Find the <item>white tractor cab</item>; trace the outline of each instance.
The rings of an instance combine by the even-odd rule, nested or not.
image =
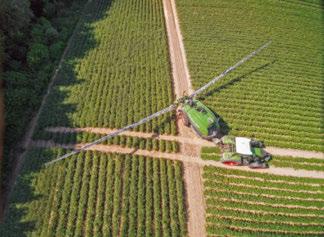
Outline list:
[[[251,168],[268,168],[268,161],[271,160],[271,155],[264,150],[264,144],[263,142],[244,137],[224,136],[221,140],[221,145],[222,153],[221,162],[226,165],[240,166],[245,165],[249,166]]]

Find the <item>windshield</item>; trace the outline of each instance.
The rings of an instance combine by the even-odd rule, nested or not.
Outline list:
[[[208,135],[212,135],[217,131],[217,127],[215,123],[213,123],[213,124],[209,126],[208,131]]]
[[[197,110],[198,112],[207,113],[207,111],[202,107],[198,107]]]

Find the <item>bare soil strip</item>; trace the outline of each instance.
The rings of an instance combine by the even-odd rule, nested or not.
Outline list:
[[[244,209],[232,207],[221,207],[215,206],[214,209],[221,210],[237,211],[238,212],[248,213],[262,215],[277,215],[291,217],[308,217],[312,218],[315,217],[324,218],[324,215],[310,214],[304,214],[280,212],[265,211],[261,210],[256,210]]]
[[[127,131],[121,134],[123,135],[135,137],[146,138],[161,139],[171,141],[176,141],[182,143],[199,146],[215,146],[215,143],[202,139],[194,134],[192,133],[190,129],[183,128],[183,126],[179,124],[180,136],[166,135],[162,134],[148,133],[132,131]],[[305,158],[311,158],[324,159],[324,153],[320,152],[299,150],[297,149],[284,148],[272,147],[267,147],[265,150],[273,155],[281,156],[285,156]],[[82,132],[88,132],[101,134],[105,134],[111,133],[117,131],[117,129],[103,128],[88,127],[82,128],[60,127],[51,127],[46,129],[46,131],[53,132],[65,133]],[[186,134],[186,136],[180,134]]]
[[[203,160],[198,156],[193,156],[189,154],[173,153],[167,153],[156,151],[151,151],[131,148],[123,147],[116,145],[94,145],[86,150],[100,151],[101,152],[113,153],[130,154],[146,156],[154,158],[159,158],[164,159],[175,160],[183,162],[188,165],[190,171],[190,165],[195,165],[199,167],[210,166],[230,169],[241,170],[259,173],[263,173],[279,175],[288,176],[302,177],[315,178],[324,178],[324,172],[314,171],[300,170],[296,170],[289,168],[281,168],[271,167],[267,169],[250,169],[245,166],[227,166],[218,161],[208,160]],[[86,144],[57,144],[53,142],[49,141],[44,141],[40,140],[38,141],[34,141],[29,145],[36,147],[45,148],[49,148],[58,147],[68,149],[78,149]],[[200,178],[198,183],[202,183],[202,179]],[[192,176],[193,176],[193,173],[188,173]]]
[[[217,200],[220,201],[237,203],[250,204],[250,205],[261,206],[277,207],[292,209],[298,209],[315,210],[324,210],[324,208],[321,208],[313,206],[308,206],[292,205],[274,204],[262,202],[252,201],[240,200],[229,198],[222,198],[218,197]],[[211,206],[213,206],[212,204]]]
[[[314,194],[324,194],[324,192],[320,191],[316,191],[300,190],[295,190],[287,188],[283,188],[271,187],[261,186],[257,187],[254,185],[245,184],[237,183],[232,183],[227,181],[227,183],[226,184],[230,186],[243,187],[247,189],[256,189],[254,188],[265,190],[285,191],[287,192],[296,193]],[[212,180],[210,181],[214,184],[223,184],[223,182],[219,181]]]
[[[278,234],[282,234],[305,235],[316,235],[320,236],[324,234],[324,232],[310,231],[305,231],[301,232],[297,231],[291,231],[279,230],[271,229],[259,228],[241,227],[229,225],[225,225],[214,223],[208,223],[208,225],[226,228],[236,231],[243,232],[241,231],[246,231],[260,233],[260,232],[265,233]]]
[[[188,138],[188,136],[177,136],[161,134],[130,131],[126,131],[121,134],[122,135],[134,137],[145,138],[161,139],[171,141],[176,141],[180,143],[182,143],[199,146],[215,146],[215,144],[209,141],[200,138],[196,136],[191,136],[194,135],[190,130],[190,134]],[[101,134],[106,135],[113,132],[117,131],[117,129],[103,128],[95,128],[91,127],[81,128],[57,127],[49,127],[51,128],[46,128],[46,131],[53,132],[64,133],[83,132],[87,132]]]
[[[212,188],[206,188],[208,194],[208,191],[212,192],[227,193],[242,195],[259,197],[263,197],[273,199],[278,199],[291,200],[310,201],[316,201],[323,202],[324,200],[324,199],[318,198],[306,198],[290,196],[280,196],[268,194],[263,194],[247,192],[238,191],[234,191],[230,189]]]
[[[272,147],[268,147],[267,146],[266,151],[273,155],[284,156],[298,157],[305,158],[313,158],[324,159],[324,153],[321,152],[307,151],[302,150],[285,148]]]
[[[182,156],[190,157],[188,161],[184,163],[184,177],[186,192],[188,216],[188,236],[195,237],[197,236],[202,237],[206,236],[205,223],[205,206],[203,192],[203,186],[201,176],[202,171],[200,164],[192,163],[191,160],[196,160],[195,157],[199,157],[200,150],[200,146],[186,143],[183,140],[180,151]],[[173,79],[174,91],[177,98],[179,98],[192,92],[193,92],[189,75],[183,43],[174,0],[163,0],[163,5],[167,32]],[[190,130],[187,128],[178,120],[178,126],[180,137],[185,137],[191,139],[192,141],[196,140]]]
[[[255,219],[245,218],[243,218],[235,216],[229,216],[215,215],[217,214],[210,215],[210,214],[207,216],[211,217],[215,217],[220,219],[224,219],[240,221],[247,222],[261,223],[274,224],[282,224],[294,226],[296,225],[301,226],[324,226],[324,224],[320,223],[304,223],[298,222],[280,221],[259,221]]]
[[[243,179],[256,180],[261,181],[260,183],[264,182],[281,184],[292,185],[300,185],[307,186],[318,187],[322,186],[320,184],[310,183],[299,182],[295,182],[284,180],[272,180],[267,178],[253,177],[244,176],[231,174],[225,174],[227,175],[221,174],[216,174],[214,175],[225,177],[239,179]],[[323,192],[318,192],[321,193]]]
[[[174,0],[163,0],[163,6],[166,26],[168,38],[169,51],[171,62],[172,71],[173,77],[174,88],[177,99],[183,96],[192,92],[193,92],[189,75],[189,71],[187,65],[185,53],[181,34],[176,12],[175,4]]]

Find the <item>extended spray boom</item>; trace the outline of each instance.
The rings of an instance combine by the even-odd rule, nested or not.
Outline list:
[[[78,149],[75,150],[49,162],[45,163],[46,167],[47,166],[56,162],[67,158],[75,154],[77,154],[86,149],[92,146],[112,138],[126,131],[136,127],[149,121],[166,113],[170,112],[175,109],[176,109],[178,105],[184,102],[185,98],[192,98],[196,96],[201,93],[214,84],[229,73],[234,70],[238,67],[246,62],[266,48],[272,43],[269,41],[262,46],[243,58],[235,64],[227,69],[200,88],[195,91],[189,96],[185,96],[179,99],[174,103],[168,107],[165,108],[133,124],[129,125],[114,132],[110,133],[95,141],[87,144]]]

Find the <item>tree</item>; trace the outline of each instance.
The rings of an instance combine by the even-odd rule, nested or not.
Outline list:
[[[49,60],[49,51],[47,46],[41,43],[35,43],[33,44],[32,44],[28,53],[27,54],[27,62],[29,66],[29,67],[34,68],[35,66],[35,69],[39,68],[42,64],[46,64]]]

